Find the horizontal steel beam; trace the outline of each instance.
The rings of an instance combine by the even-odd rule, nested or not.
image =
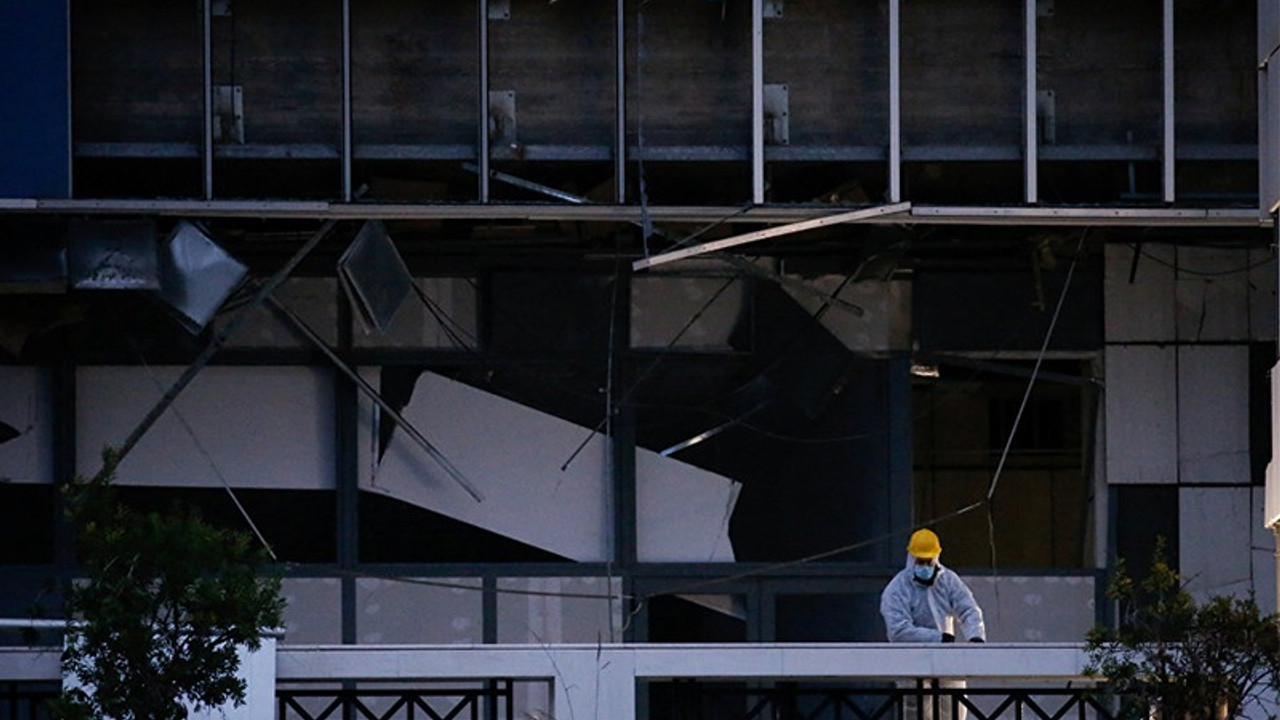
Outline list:
[[[890,151],[883,145],[856,145],[798,144],[763,148],[766,162],[885,162]],[[1018,145],[987,145],[939,144],[903,146],[901,160],[911,162],[1021,162],[1024,149]],[[1051,161],[1103,162],[1157,162],[1161,157],[1161,146],[1150,144],[1102,144],[1042,145],[1041,159]],[[359,143],[353,145],[353,158],[363,160],[474,160],[477,153],[475,144],[393,144]],[[73,148],[76,158],[198,158],[202,155],[200,144],[175,142],[106,142],[102,143],[80,142]],[[610,162],[615,154],[611,145],[520,144],[517,148],[498,145],[491,148],[492,160]],[[723,145],[677,145],[665,146],[628,147],[629,159],[662,162],[744,162],[750,159],[750,147]],[[215,144],[213,154],[218,159],[338,159],[340,146],[321,143]],[[1177,159],[1204,161],[1257,161],[1257,144],[1179,143],[1176,149]]]
[[[322,201],[158,200],[120,199],[58,199],[0,198],[0,212],[102,215],[150,215],[201,218],[234,218],[344,220],[442,220],[485,221],[503,220],[635,223],[644,220],[640,206],[596,204],[516,204],[348,203]],[[1257,208],[1228,208],[1048,207],[930,206],[912,205],[911,211],[869,218],[860,222],[893,224],[1054,225],[1202,227],[1270,227],[1270,218],[1263,218]],[[796,223],[814,218],[815,213],[837,214],[848,209],[829,205],[797,205],[793,206],[761,206],[744,211],[739,207],[715,206],[649,206],[646,211],[652,223],[680,223],[769,224]]]

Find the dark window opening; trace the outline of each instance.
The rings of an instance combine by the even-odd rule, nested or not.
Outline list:
[[[166,512],[176,508],[195,508],[202,518],[216,526],[252,534],[255,526],[280,562],[331,563],[336,560],[336,515],[334,494],[326,491],[235,489],[235,500],[222,488],[126,487],[120,487],[120,498],[139,512]],[[243,514],[235,501],[243,507]]]
[[[370,493],[362,493],[359,502],[359,529],[360,561],[372,563],[403,562],[567,562],[566,558],[408,503]]]
[[[1092,489],[1087,445],[1094,401],[1088,385],[1069,381],[1083,376],[1086,368],[1078,361],[1044,362],[1040,370],[1052,379],[1038,378],[1024,404],[1032,363],[1001,363],[1005,368],[942,365],[939,378],[917,381],[913,389],[914,522],[926,524],[944,518],[936,527],[943,540],[946,562],[954,566],[1009,568],[1079,568],[1091,565]],[[990,502],[985,499],[994,486]]]

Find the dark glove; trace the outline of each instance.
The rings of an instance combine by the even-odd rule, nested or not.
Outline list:
[[[953,643],[955,640],[955,636],[950,633],[943,632],[942,635],[941,642],[946,643]]]
[[[979,637],[974,637],[969,640],[969,642],[974,643],[984,643],[985,641],[983,638]]]

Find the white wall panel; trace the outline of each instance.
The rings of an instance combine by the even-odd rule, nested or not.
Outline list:
[[[1203,247],[1182,246],[1177,249],[1176,312],[1177,338],[1182,341],[1196,342],[1207,341],[1244,341],[1248,339],[1249,326],[1248,287],[1250,254],[1246,251]]]
[[[622,623],[621,583],[618,578],[572,577],[546,577],[542,578],[499,578],[498,583],[498,643],[577,643],[620,642]]]
[[[51,381],[48,372],[36,367],[0,365],[0,420],[18,431],[20,435],[0,445],[0,482],[37,483],[52,483],[54,478],[53,461],[53,417]]]
[[[1174,483],[1178,478],[1177,456],[1176,355],[1173,347],[1110,345],[1106,348],[1105,367],[1106,476],[1109,483]]]
[[[342,641],[341,614],[341,584],[337,578],[287,578],[282,581],[281,593],[286,603],[283,615],[285,632],[281,644],[336,644]]]
[[[1095,623],[1095,579],[1090,577],[1016,576],[985,576],[965,577],[984,613],[988,642],[1076,642],[1082,640]]]
[[[1178,381],[1177,385],[1179,481],[1185,483],[1248,483],[1250,478],[1249,439],[1248,347],[1244,345],[1229,346],[1183,346],[1178,348]]]
[[[1175,339],[1175,254],[1173,246],[1158,244],[1138,245],[1141,253],[1134,268],[1134,246],[1127,244],[1107,244],[1105,248],[1104,312],[1105,341],[1110,342],[1168,341]]]
[[[477,644],[483,642],[483,599],[480,580],[473,578],[427,578],[399,580],[376,578],[358,578],[357,583],[357,633],[360,643],[380,644],[430,643],[435,644]]]
[[[285,489],[330,489],[334,487],[334,426],[331,372],[308,367],[214,366],[203,369],[123,461],[117,479],[120,484],[222,487],[224,478],[234,487]],[[186,368],[174,366],[152,367],[94,366],[77,369],[77,446],[79,474],[92,475],[100,469],[102,448],[120,445]]]
[[[1210,595],[1228,595],[1246,596],[1252,587],[1252,525],[1258,524],[1258,518],[1252,514],[1252,487],[1227,487],[1221,488],[1185,487],[1179,489],[1179,569],[1182,580],[1191,594],[1202,599]]]

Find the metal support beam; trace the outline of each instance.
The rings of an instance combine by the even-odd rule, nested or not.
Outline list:
[[[913,473],[912,448],[913,417],[911,412],[912,380],[910,373],[911,358],[899,357],[886,362],[888,401],[885,406],[885,419],[888,426],[888,503],[887,532],[896,534],[897,542],[875,544],[876,561],[891,564],[898,560],[900,553],[893,551],[906,544],[901,542],[911,530],[914,504],[912,477]]]
[[[202,53],[204,113],[202,126],[203,134],[202,142],[203,186],[204,198],[208,200],[213,198],[213,118],[214,110],[212,72],[212,0],[205,0],[202,4]]]
[[[281,317],[287,321],[330,360],[339,371],[355,384],[357,388],[374,402],[385,412],[434,460],[477,502],[483,502],[483,496],[452,463],[411,423],[393,406],[389,403],[363,378],[336,354],[312,328],[295,313],[271,296],[265,299],[277,313]]]
[[[620,205],[626,203],[626,165],[627,155],[626,132],[626,66],[625,51],[626,43],[625,0],[617,0],[616,5],[615,64],[616,73],[615,82],[615,146],[614,150],[615,194],[616,202]]]
[[[1024,99],[1024,199],[1027,204],[1034,204],[1038,202],[1038,159],[1037,98],[1038,94],[1037,81],[1037,0],[1024,0],[1024,19],[1025,25],[1024,36],[1025,76]]]
[[[350,0],[342,0],[342,56],[341,60],[342,78],[342,147],[341,152],[342,196],[344,201],[351,202],[353,198],[352,179],[353,136],[352,119],[352,69],[351,36],[351,11]]]
[[[64,4],[66,21],[65,58],[66,68],[65,85],[67,89],[66,122],[66,142],[67,154],[65,160],[67,171],[67,182],[65,190],[65,196],[70,199],[74,194],[74,177],[75,167],[74,160],[75,154],[74,109],[76,87],[73,81],[72,47],[73,47],[71,12],[71,0],[65,0]]]
[[[765,199],[764,158],[764,128],[763,25],[763,0],[752,0],[752,116],[753,120],[752,135],[751,173],[752,179],[752,203],[758,205],[763,204]]]
[[[900,0],[889,0],[889,89],[889,108],[888,189],[888,202],[895,203],[902,201],[901,178],[901,100],[900,77],[901,54],[900,45]]]
[[[490,163],[489,118],[489,93],[488,0],[478,0],[478,76],[477,163],[479,167],[478,180],[478,198],[481,203],[487,203],[490,199],[489,167]]]
[[[358,643],[358,620],[355,571],[358,564],[358,538],[359,472],[357,444],[357,424],[358,402],[354,384],[339,377],[334,379],[333,388],[336,414],[335,437],[336,516],[334,529],[337,541],[337,562],[341,572],[341,642],[345,644]]]
[[[854,222],[882,216],[899,214],[908,212],[911,208],[910,203],[898,203],[825,216],[714,241],[638,260],[633,263],[633,270],[641,270],[686,258],[762,240],[796,233],[837,224]]]
[[[1162,190],[1164,203],[1172,203],[1175,199],[1175,121],[1174,76],[1175,61],[1174,48],[1174,0],[1163,0],[1162,20],[1163,80],[1162,125]]]
[[[316,201],[234,200],[223,201],[148,199],[0,199],[0,217],[7,213],[70,214],[94,216],[151,215],[162,217],[321,220],[518,220],[536,222],[641,222],[646,213],[652,223],[710,223],[730,225],[798,222],[812,218],[815,211],[811,206],[775,205],[744,209],[740,206],[627,206],[580,203],[511,204],[497,203],[481,206],[474,203],[348,203]],[[940,225],[945,224],[1006,225],[1037,224],[1079,226],[1122,226],[1151,225],[1164,227],[1263,228],[1272,227],[1272,215],[1261,215],[1258,207],[1244,208],[1057,207],[912,205],[910,215],[873,217],[868,222],[887,224]]]

